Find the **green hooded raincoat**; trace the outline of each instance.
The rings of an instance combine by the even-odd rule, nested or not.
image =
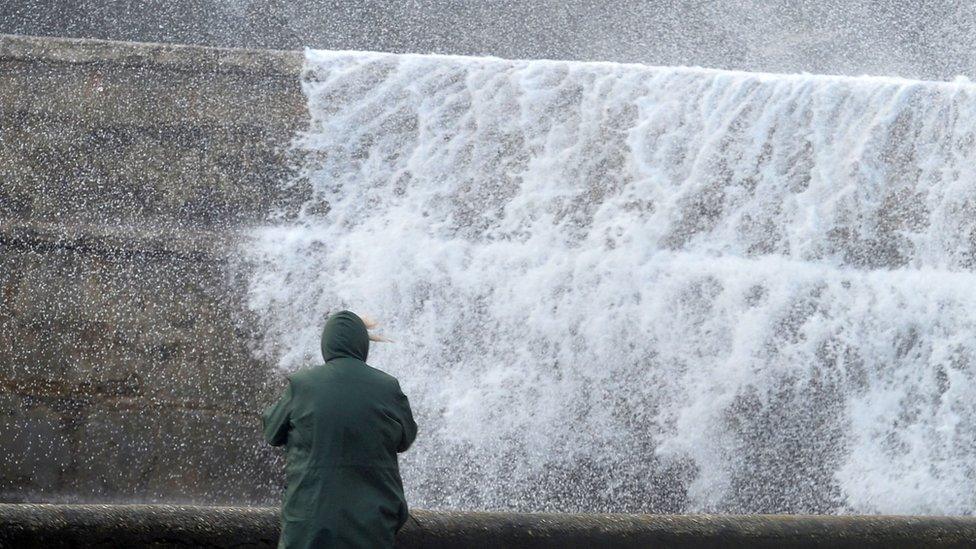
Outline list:
[[[263,413],[264,435],[270,445],[285,445],[287,486],[282,511],[281,548],[374,548],[393,547],[395,534],[409,516],[398,467],[397,453],[407,450],[414,440],[417,430],[408,401],[395,378],[366,364],[369,342],[366,326],[358,316],[348,311],[342,311],[330,317],[325,326],[321,344],[325,364],[300,371],[292,376],[282,398]]]

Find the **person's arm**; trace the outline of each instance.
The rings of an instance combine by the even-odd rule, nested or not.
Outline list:
[[[408,399],[397,383],[398,403],[400,422],[402,430],[400,443],[397,448],[397,452],[405,452],[413,443],[417,435],[417,425],[414,420]]]
[[[286,443],[290,426],[292,389],[290,381],[282,396],[275,404],[267,408],[262,415],[264,435],[266,442],[273,446],[280,446]]]

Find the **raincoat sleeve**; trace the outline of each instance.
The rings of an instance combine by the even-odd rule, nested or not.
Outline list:
[[[414,420],[408,399],[397,384],[398,400],[398,406],[399,420],[401,425],[402,431],[400,443],[397,448],[397,452],[404,452],[411,446],[415,439],[417,434],[417,425]]]
[[[264,436],[267,443],[273,446],[280,446],[286,443],[290,426],[292,391],[290,382],[282,396],[275,404],[267,408],[262,415]]]

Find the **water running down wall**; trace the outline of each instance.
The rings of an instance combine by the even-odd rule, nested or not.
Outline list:
[[[874,78],[770,75],[628,65],[308,51],[304,79],[312,125],[294,143],[306,163],[291,185],[309,197],[300,210],[254,232],[246,259],[257,268],[248,288],[250,303],[269,332],[258,352],[287,370],[317,362],[318,331],[325,311],[348,307],[381,319],[393,343],[374,347],[370,362],[399,376],[423,427],[418,443],[402,462],[409,496],[417,508],[589,511],[970,514],[976,510],[976,346],[976,276],[976,87],[967,82],[936,83]]]

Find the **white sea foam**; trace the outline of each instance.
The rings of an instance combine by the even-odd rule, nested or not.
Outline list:
[[[305,165],[292,186],[308,195],[299,214],[257,231],[247,251],[256,268],[250,283],[250,305],[267,323],[263,352],[289,370],[315,361],[323,313],[345,306],[383,320],[393,344],[376,345],[370,361],[400,378],[417,411],[422,435],[402,464],[412,503],[418,507],[681,512],[973,513],[976,508],[976,348],[972,338],[976,324],[976,87],[968,82],[930,83],[891,79],[758,74],[613,64],[308,51],[304,82],[312,124],[295,142]]]

